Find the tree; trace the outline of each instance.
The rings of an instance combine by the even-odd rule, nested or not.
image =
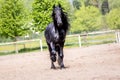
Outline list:
[[[26,34],[26,33],[29,28],[26,27],[27,15],[27,13],[26,13],[24,5],[21,0],[4,0],[3,3],[2,5],[1,3],[0,14],[0,32],[1,36],[8,37],[6,38],[10,37],[11,38],[15,41],[17,41],[17,37]],[[15,44],[16,53],[18,53],[17,44]]]
[[[1,32],[0,34],[5,37],[10,37],[16,41],[16,38],[19,36],[21,36],[27,33],[26,32],[27,29],[25,25],[27,18],[26,20],[27,16],[26,18],[27,15],[25,11],[25,8],[21,0],[5,0],[2,5],[0,9],[0,28]]]
[[[81,4],[80,0],[73,0],[73,7],[76,9],[80,9],[81,5]]]
[[[117,9],[112,9],[109,14],[106,15],[107,21],[108,26],[112,29],[120,29],[120,8],[115,8]]]
[[[101,11],[104,16],[106,13],[109,13],[109,5],[108,0],[104,0],[102,3],[101,7]]]
[[[86,6],[88,6],[92,5],[98,7],[99,7],[99,0],[86,0],[84,1]]]
[[[54,4],[56,4],[60,3],[67,13],[70,9],[70,4],[65,0],[64,1],[60,0],[35,0],[33,4],[33,10],[32,8],[33,12],[32,10],[33,20],[34,28],[35,30],[40,32],[44,31],[45,28],[48,24],[49,23],[52,21],[51,15],[52,13],[52,8]]]
[[[112,9],[119,8],[120,6],[120,0],[108,0],[110,9]]]
[[[83,32],[87,32],[92,31],[99,30],[101,25],[100,20],[101,20],[100,11],[98,10],[99,9],[93,6],[87,6],[89,7],[82,6],[81,9],[75,12],[75,20],[73,20],[72,27],[71,31],[75,33],[78,32],[79,33]]]

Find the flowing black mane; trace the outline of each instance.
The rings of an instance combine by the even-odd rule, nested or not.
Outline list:
[[[63,10],[60,4],[57,6],[54,5],[53,7],[52,16],[53,22],[50,23],[47,27],[45,31],[45,33],[46,43],[47,43],[50,54],[51,64],[51,68],[54,69],[55,69],[54,61],[55,63],[56,61],[56,55],[58,52],[58,63],[60,66],[60,68],[64,68],[63,57],[64,59],[63,49],[65,41],[67,30],[68,32],[69,26],[69,25],[66,13],[64,12],[63,11]]]

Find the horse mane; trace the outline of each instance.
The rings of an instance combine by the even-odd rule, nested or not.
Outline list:
[[[62,19],[63,23],[63,27],[67,33],[68,29],[69,31],[69,24],[68,20],[67,13],[63,12],[62,16],[64,17]]]
[[[63,9],[60,5],[62,17],[61,18],[63,23],[62,28],[63,29],[64,29],[66,33],[69,29],[69,25],[67,13],[63,11]],[[59,28],[57,26],[57,22],[55,18],[54,11],[55,6],[53,6],[53,10],[52,15],[53,22],[56,28]]]

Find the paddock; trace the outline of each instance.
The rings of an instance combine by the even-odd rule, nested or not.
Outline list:
[[[21,54],[16,54],[4,56],[0,56],[0,80],[120,80],[120,44],[112,43],[112,44],[94,45],[94,46],[74,48],[65,48],[64,51],[65,58],[64,56],[64,61],[66,68],[61,70],[57,64],[56,62],[57,68],[56,70],[51,70],[50,67],[49,52],[47,51],[40,52],[36,52]]]

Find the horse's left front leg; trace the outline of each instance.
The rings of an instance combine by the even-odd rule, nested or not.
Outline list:
[[[64,56],[63,51],[63,45],[61,45],[60,47],[59,45],[58,57],[58,64],[59,64],[61,69],[64,68],[65,68],[63,60]]]

